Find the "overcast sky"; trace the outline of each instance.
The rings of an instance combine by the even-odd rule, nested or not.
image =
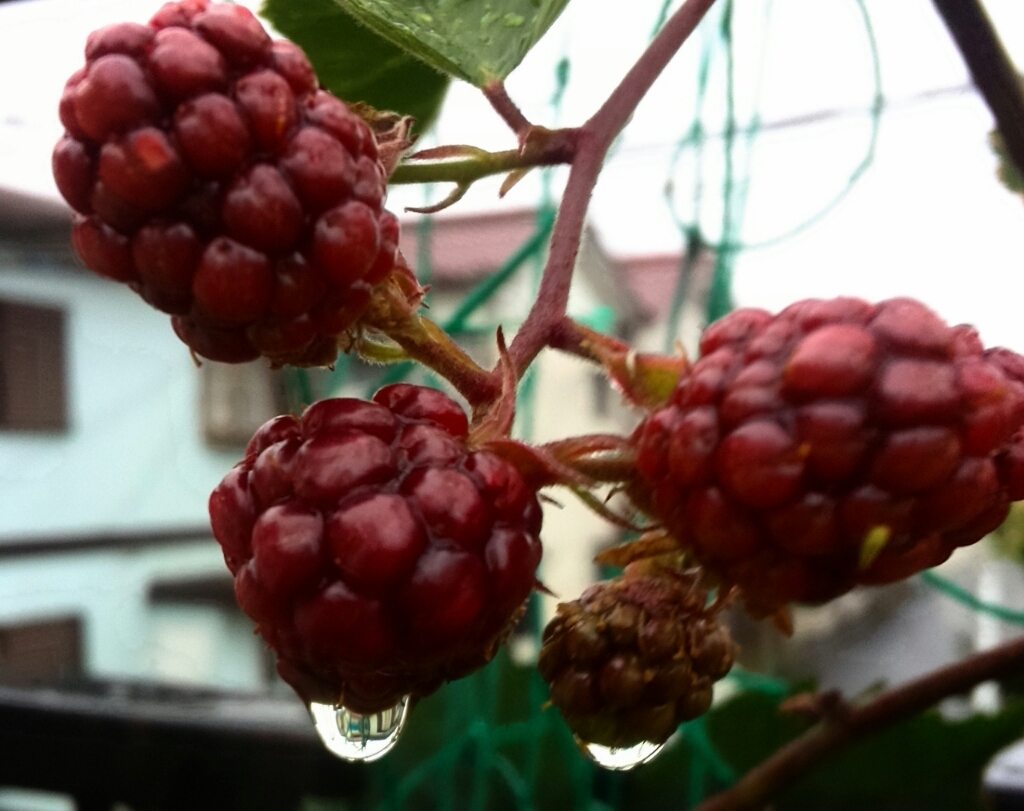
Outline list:
[[[737,260],[735,286],[738,301],[777,309],[797,297],[851,293],[873,298],[912,293],[937,308],[949,321],[978,323],[987,342],[1024,348],[1022,305],[1024,262],[1024,204],[994,182],[994,161],[985,140],[992,123],[929,0],[867,0],[887,103],[872,164],[849,194],[815,225],[772,246],[744,251]],[[747,125],[755,111],[764,125],[831,110],[819,123],[765,129],[753,142],[741,239],[751,244],[774,240],[825,207],[845,186],[868,146],[874,81],[867,34],[854,0],[736,0],[734,90],[739,126]],[[64,81],[82,62],[82,46],[89,30],[116,20],[146,20],[160,3],[143,0],[17,0],[0,5],[0,185],[54,197],[48,154],[61,132],[55,107]],[[706,25],[687,45],[643,103],[606,168],[592,204],[592,217],[609,251],[621,255],[678,251],[681,243],[663,196],[675,141],[693,122],[697,63],[703,47],[715,48],[713,27]],[[642,50],[661,4],[658,0],[576,0],[506,84],[531,120],[546,125],[579,123],[595,109]],[[456,83],[430,143],[469,143],[492,149],[510,148],[512,137],[472,87]],[[712,139],[704,149],[702,228],[711,241],[721,236],[722,142]],[[541,195],[539,178],[530,177],[501,202],[496,199],[497,181],[478,184],[457,210],[534,205]],[[1024,64],[1024,1],[991,0],[986,4],[1017,64]],[[724,53],[716,49],[703,120],[710,133],[721,129],[724,109]],[[683,160],[673,178],[682,215],[688,218],[697,176],[693,160]],[[557,122],[549,105],[557,61],[569,57],[572,75]],[[425,191],[419,188],[392,191],[391,208],[423,203]]]

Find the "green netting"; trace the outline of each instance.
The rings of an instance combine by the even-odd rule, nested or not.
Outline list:
[[[429,809],[448,811],[496,809],[646,809],[691,807],[735,781],[741,770],[720,751],[725,716],[735,727],[736,702],[729,701],[698,720],[684,725],[655,762],[632,774],[600,771],[582,754],[556,711],[547,706],[547,690],[528,655],[518,664],[506,649],[487,667],[467,679],[449,685],[417,706],[401,742],[390,756],[368,767],[371,789],[355,809]],[[884,103],[876,42],[864,0],[855,0],[870,57],[873,100],[863,112],[871,125],[864,151],[843,185],[819,211],[775,236],[752,243],[742,239],[754,144],[764,127],[756,112],[740,122],[735,101],[734,2],[725,0],[714,7],[698,33],[700,51],[692,121],[676,142],[665,175],[678,178],[684,158],[696,168],[685,189],[678,180],[666,187],[665,201],[685,247],[665,329],[664,345],[669,351],[676,339],[698,262],[708,251],[714,258],[713,278],[704,310],[707,323],[731,309],[731,277],[738,255],[793,238],[823,219],[851,190],[872,164]],[[442,325],[455,339],[493,335],[498,325],[479,318],[483,306],[513,280],[528,272],[536,286],[556,214],[549,169],[537,204],[534,233],[464,299]],[[769,713],[793,689],[787,682],[736,669],[725,680],[732,691]],[[318,389],[304,370],[289,372],[288,385],[294,399],[302,403],[339,391],[349,383],[358,360],[343,358]],[[921,580],[967,607],[1015,624],[1024,624],[1024,613],[985,603],[957,585],[931,572]],[[533,398],[537,380],[534,367],[521,383],[516,431],[523,439],[532,436]],[[409,362],[384,368],[364,384],[367,390],[415,376],[419,382],[439,383]],[[431,217],[419,220],[416,272],[426,284],[431,276]],[[558,126],[562,97],[570,79],[570,61],[563,59],[557,64],[549,125]],[[709,95],[719,88],[711,79],[714,69],[725,69],[723,120],[711,120]],[[614,327],[614,311],[601,307],[584,320],[597,330],[608,331]],[[798,728],[785,720],[785,731],[753,735],[770,751]],[[721,158],[721,176],[705,177],[706,157],[716,150]],[[707,219],[705,201],[712,194],[722,214],[713,226]],[[656,14],[651,36],[662,26],[674,2],[665,0]],[[513,319],[502,324],[508,336],[518,326]],[[529,611],[534,623],[539,615],[536,604]],[[764,25],[772,15],[769,1]]]

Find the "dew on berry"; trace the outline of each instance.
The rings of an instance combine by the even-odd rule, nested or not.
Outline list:
[[[320,739],[331,753],[344,760],[358,762],[372,762],[381,758],[394,748],[405,725],[409,710],[410,696],[405,696],[394,706],[377,712],[366,714],[357,713],[341,705],[333,705],[316,702],[309,703],[309,711]]]
[[[598,766],[604,769],[612,771],[629,771],[652,760],[661,752],[665,745],[644,741],[628,747],[610,747],[586,742],[577,736],[576,741],[581,751]]]

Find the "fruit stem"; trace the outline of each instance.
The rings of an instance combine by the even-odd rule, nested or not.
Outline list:
[[[492,402],[500,393],[500,379],[480,366],[448,336],[442,328],[425,317],[414,314],[390,324],[386,328],[378,327],[393,340],[413,359],[436,372],[450,382],[455,388],[473,407]]]
[[[403,184],[451,182],[464,187],[486,177],[541,166],[548,166],[571,163],[575,151],[576,129],[545,130],[541,128],[531,128],[523,149],[494,152],[468,147],[462,149],[447,147],[444,152],[429,150],[409,156],[398,165],[388,180],[389,185]]]
[[[641,56],[597,112],[576,132],[574,157],[554,228],[548,259],[534,305],[510,346],[510,355],[518,375],[522,375],[541,349],[548,345],[558,324],[565,317],[572,276],[588,205],[607,151],[655,80],[696,27],[715,0],[687,0],[684,4],[672,15]]]
[[[628,353],[631,349],[630,345],[613,337],[597,332],[567,316],[552,325],[548,346],[575,356],[603,365],[606,356],[610,353]]]
[[[934,5],[944,21],[966,64],[976,85],[993,115],[1009,156],[1020,175],[1024,177],[1024,86],[993,25],[979,0],[933,0]]]
[[[608,483],[630,482],[636,476],[636,451],[628,438],[613,434],[594,434],[573,437],[545,444],[542,449],[564,465],[578,471],[593,480]]]
[[[739,811],[766,807],[771,799],[800,777],[843,748],[888,726],[910,718],[947,697],[964,693],[980,683],[1018,673],[1024,664],[1024,636],[979,653],[886,692],[867,704],[851,706],[847,712],[828,715],[800,736],[778,750],[770,757],[749,771],[730,788],[699,805],[695,811]]]
[[[517,136],[521,145],[524,143],[528,130],[533,126],[508,95],[502,80],[495,80],[488,83],[482,88],[482,92],[493,108]]]

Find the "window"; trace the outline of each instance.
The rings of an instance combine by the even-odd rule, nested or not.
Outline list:
[[[0,683],[11,685],[55,685],[81,675],[83,662],[82,647],[82,628],[80,620],[75,616],[57,619],[14,625],[0,626]]]
[[[242,364],[226,364],[203,360],[201,368],[201,405],[203,433],[206,442],[215,447],[225,449],[244,448],[253,434],[264,422],[287,410],[283,405],[285,396],[280,375],[270,370],[266,361],[260,360]]]
[[[65,348],[65,314],[61,309],[20,303],[0,301],[0,430],[17,431],[64,431],[68,428]]]

